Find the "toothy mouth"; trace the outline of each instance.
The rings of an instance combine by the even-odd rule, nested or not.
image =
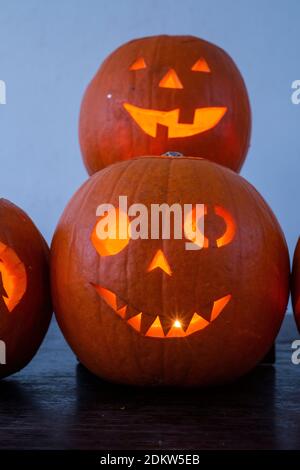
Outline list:
[[[114,312],[118,316],[142,336],[156,338],[180,338],[189,336],[198,332],[204,329],[217,319],[231,299],[231,293],[214,301],[210,313],[209,320],[205,319],[202,315],[197,312],[195,312],[188,323],[184,323],[178,318],[171,317],[169,328],[163,328],[160,317],[159,315],[151,315],[142,311],[139,312],[128,304],[119,299],[116,294],[112,291],[99,285],[91,283],[100,297]],[[143,334],[142,330],[142,323],[145,315],[149,318],[153,320]]]
[[[125,109],[133,119],[145,133],[152,137],[156,137],[157,133],[157,125],[161,125],[167,127],[168,131],[168,138],[182,138],[192,136],[204,132],[213,128],[218,124],[225,114],[227,110],[227,107],[211,107],[195,108],[193,124],[179,123],[180,108],[169,111],[161,111],[157,110],[140,108],[129,103],[122,103]]]

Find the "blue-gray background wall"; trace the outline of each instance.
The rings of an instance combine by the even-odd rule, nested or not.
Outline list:
[[[251,181],[268,201],[282,225],[292,251],[300,231],[299,199],[300,137],[300,107],[291,103],[291,82],[300,78],[299,40],[300,36],[300,1],[294,0],[78,0],[0,0],[0,80],[5,80],[7,87],[7,104],[0,107],[0,195],[10,199],[27,211],[49,241],[61,212],[71,195],[87,177],[81,160],[77,134],[78,112],[85,87],[106,55],[122,43],[135,37],[163,33],[196,35],[220,45],[234,58],[244,77],[249,91],[253,114],[253,129],[251,149],[241,174]]]

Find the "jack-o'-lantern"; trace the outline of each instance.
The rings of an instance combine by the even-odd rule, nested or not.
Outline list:
[[[131,384],[169,384],[186,386],[211,384],[233,379],[248,371],[259,362],[271,347],[284,316],[289,290],[289,258],[284,237],[274,215],[262,198],[251,185],[234,172],[214,163],[196,157],[142,157],[110,166],[92,176],[76,193],[65,210],[56,229],[51,250],[51,271],[54,306],[58,322],[67,340],[82,363],[94,373],[109,380]],[[155,234],[152,216],[157,207],[167,212],[175,210],[175,204],[188,209],[175,217],[183,231],[163,226]],[[120,204],[123,197],[127,200],[128,211]],[[114,213],[119,216],[111,219],[112,225],[105,219]],[[107,208],[105,215],[98,213],[98,207]],[[107,224],[111,227],[102,236],[101,231]],[[135,211],[140,212],[137,218],[132,216]],[[197,215],[197,204],[202,209]],[[197,242],[197,230],[200,234]]]
[[[237,171],[241,168],[248,149],[251,129],[251,115],[247,91],[241,74],[228,54],[217,46],[198,38],[190,36],[168,36],[164,35],[134,40],[120,47],[106,59],[87,88],[81,107],[79,130],[80,143],[87,171],[92,174],[102,168],[119,160],[125,160],[142,155],[159,155],[171,151],[177,151],[184,155],[201,156]]]
[[[299,239],[296,247],[293,260],[292,281],[291,285],[292,299],[294,313],[296,321],[300,332],[300,239]]]
[[[48,328],[52,312],[50,297],[49,270],[48,266],[49,250],[42,236],[29,217],[18,207],[6,200],[0,199],[0,346],[0,378],[16,372],[25,366],[32,358],[36,352]]]

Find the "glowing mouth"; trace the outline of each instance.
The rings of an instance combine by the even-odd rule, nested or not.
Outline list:
[[[1,242],[0,243],[0,282],[2,279],[2,292],[0,292],[0,298],[2,296],[4,302],[9,312],[12,312],[22,299],[26,291],[27,285],[27,276],[25,267],[13,249]]]
[[[190,124],[178,123],[180,108],[169,111],[163,111],[141,108],[125,102],[123,105],[125,109],[130,115],[135,122],[139,125],[144,132],[152,137],[156,137],[158,124],[167,127],[168,131],[168,138],[181,138],[195,135],[204,132],[213,128],[218,124],[227,111],[227,107],[210,107],[196,108],[195,110],[193,123]]]
[[[196,312],[193,315],[188,325],[184,327],[182,323],[178,318],[172,320],[169,330],[165,333],[160,320],[159,316],[153,316],[154,320],[144,335],[145,337],[162,338],[177,338],[186,337],[199,331],[204,329],[212,323],[222,312],[230,300],[231,298],[231,293],[213,302],[213,304],[209,321]],[[144,312],[134,313],[134,310],[127,304],[120,302],[114,292],[99,285],[92,284],[101,298],[112,310],[130,326],[139,333],[141,334],[142,315],[146,315]],[[129,316],[129,311],[131,312],[131,316]],[[121,303],[122,307],[118,307]]]

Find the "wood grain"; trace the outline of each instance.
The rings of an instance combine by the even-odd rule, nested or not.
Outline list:
[[[66,344],[54,320],[48,335],[38,354],[28,367],[0,383],[0,449],[103,449],[107,450],[160,449],[300,449],[300,367],[291,363],[291,342],[299,337],[291,316],[287,316],[277,342],[277,357],[275,366],[261,365],[250,374],[234,384],[207,390],[176,390],[170,389],[148,390],[112,385],[95,378],[79,364]]]

